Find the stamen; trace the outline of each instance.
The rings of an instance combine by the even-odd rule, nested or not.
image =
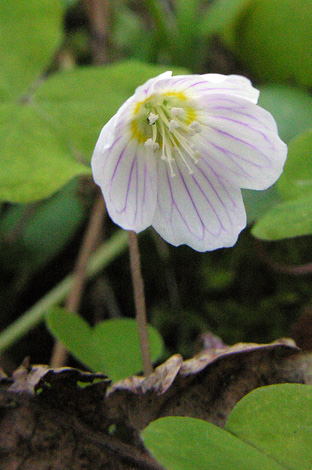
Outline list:
[[[155,114],[151,112],[148,117],[149,123],[151,125],[156,124],[154,123],[158,120],[159,116],[158,114]]]
[[[197,150],[195,150],[194,153],[194,162],[196,165],[199,161],[200,156],[200,152]]]
[[[169,128],[170,123],[163,109],[159,106],[155,107],[155,108],[159,114],[160,118],[160,122],[161,122],[165,123],[168,128]]]
[[[201,126],[198,122],[199,121],[194,120],[189,126],[189,129],[195,132],[196,133],[200,133],[202,131],[202,127]]]
[[[174,132],[174,130],[180,127],[180,125],[176,120],[172,119],[169,123],[169,130],[170,132]]]
[[[165,129],[164,124],[162,118],[160,121],[162,140],[162,152],[161,159],[167,162],[169,166],[171,175],[171,178],[175,176],[173,169],[172,163],[174,160],[173,156],[172,158],[171,147],[170,142],[167,141]]]
[[[182,135],[180,133],[177,139],[180,145],[185,151],[187,154],[194,162],[196,164],[198,163],[200,155],[199,151],[193,150],[193,145],[189,144],[188,140]],[[175,142],[172,143],[175,145]]]
[[[175,149],[178,153],[186,167],[190,175],[193,174],[193,171],[189,165],[180,149],[176,146],[174,147]]]
[[[158,149],[159,148],[159,144],[152,139],[150,138],[146,140],[144,144],[145,147],[150,149],[154,151]]]
[[[173,107],[171,110],[172,115],[174,116],[181,117],[185,114],[185,110],[183,108],[177,107]]]
[[[176,159],[181,159],[181,161],[186,168],[189,174],[193,174],[192,166],[197,164],[201,155],[196,148],[196,139],[195,134],[200,133],[202,128],[199,122],[195,120],[190,122],[190,116],[192,113],[194,118],[196,114],[192,110],[189,101],[187,105],[191,110],[190,112],[181,107],[171,107],[169,98],[165,100],[160,96],[153,95],[153,100],[145,108],[149,110],[147,119],[150,126],[152,126],[152,132],[146,132],[146,137],[150,137],[145,140],[144,145],[149,151],[157,152],[159,148],[159,156],[168,166],[171,177],[175,177],[174,166],[178,163]]]
[[[153,140],[155,143],[157,139],[157,126],[152,126]]]
[[[167,162],[168,164],[170,169],[171,177],[175,177],[176,176],[173,170],[172,163],[175,159],[171,157],[169,157],[167,158]]]

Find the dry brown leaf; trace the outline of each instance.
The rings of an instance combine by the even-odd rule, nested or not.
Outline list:
[[[69,368],[50,369],[46,366],[30,366],[23,364],[14,374],[12,382],[0,388],[0,468],[6,470],[81,470],[85,469],[136,470],[160,470],[160,466],[151,458],[142,446],[124,442],[109,433],[105,410],[105,395],[108,383],[104,374],[92,374]]]
[[[291,340],[281,340],[267,345],[240,344],[230,347],[220,344],[221,349],[211,349],[203,351],[190,360],[183,361],[181,355],[175,355],[159,367],[147,378],[134,376],[122,381],[109,388],[109,382],[103,374],[92,374],[68,368],[50,369],[46,366],[31,366],[26,362],[16,371],[11,379],[2,374],[0,380],[0,468],[6,470],[80,470],[84,469],[137,470],[160,470],[160,466],[151,458],[142,445],[138,433],[154,419],[164,416],[187,416],[200,418],[222,426],[233,407],[244,395],[259,386],[284,382],[312,383],[312,355],[302,354]]]
[[[228,415],[234,406],[241,398],[254,389],[264,385],[288,382],[304,382],[304,374],[302,369],[299,373],[295,362],[289,362],[289,358],[297,355],[298,349],[292,340],[280,340],[267,345],[249,344],[238,344],[220,349],[206,350],[198,354],[192,359],[180,363],[178,357],[174,356],[155,370],[154,374],[147,378],[132,378],[117,383],[109,390],[106,404],[110,419],[115,422],[125,423],[130,427],[141,430],[154,420],[164,416],[187,416],[206,420],[223,427]]]

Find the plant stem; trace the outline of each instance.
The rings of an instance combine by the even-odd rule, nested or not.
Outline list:
[[[8,348],[29,331],[43,321],[45,312],[54,305],[58,304],[64,300],[73,286],[74,280],[73,274],[69,274],[56,286],[12,324],[5,329],[0,335],[0,354]],[[95,253],[91,257],[87,267],[86,274],[88,280],[93,277],[104,268],[126,249],[128,238],[127,232],[120,230],[111,237],[107,242],[103,243]]]
[[[110,29],[111,31],[112,14],[113,2],[109,0],[85,0],[85,5],[89,20],[91,31],[91,44],[93,60],[93,64],[101,65],[111,61],[112,57],[111,51],[112,47]]]
[[[148,327],[147,322],[143,280],[141,271],[140,256],[138,244],[138,238],[136,233],[132,231],[128,231],[129,239],[130,260],[130,264],[133,284],[136,313],[136,319],[138,327],[139,336],[141,351],[143,366],[143,372],[145,376],[150,375],[153,371],[150,352],[150,348],[148,334]]]
[[[89,259],[99,239],[99,235],[101,231],[103,221],[105,213],[105,204],[101,193],[97,199],[92,210],[88,226],[79,251],[73,274],[74,279],[72,287],[69,292],[65,304],[65,309],[71,312],[77,312],[79,308],[80,303],[86,278],[86,271]],[[60,341],[56,341],[53,350],[51,360],[51,367],[55,368],[65,365],[68,353],[64,345]]]

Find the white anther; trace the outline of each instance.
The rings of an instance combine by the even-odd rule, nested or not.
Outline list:
[[[197,122],[199,121],[194,120],[189,126],[189,128],[190,130],[195,132],[196,133],[200,133],[202,129],[201,125]]]
[[[183,116],[185,113],[184,109],[179,107],[174,107],[171,109],[172,115],[179,117]]]
[[[155,114],[151,112],[148,117],[149,123],[151,125],[156,124],[154,123],[158,120],[159,116],[158,114]]]
[[[168,128],[169,126],[169,131],[172,132],[176,129],[180,127],[180,124],[176,121],[173,119],[171,120],[170,120],[169,124]]]
[[[153,141],[154,140],[150,138],[146,140],[144,144],[145,147],[150,149],[154,151],[159,148],[159,144],[157,142]]]

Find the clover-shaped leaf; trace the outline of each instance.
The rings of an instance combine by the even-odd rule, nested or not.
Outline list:
[[[195,469],[212,470],[230,469],[235,470],[280,470],[284,469],[293,470],[311,470],[312,462],[311,450],[312,440],[311,428],[312,424],[312,387],[308,385],[294,384],[283,384],[259,388],[244,397],[233,409],[228,419],[224,430],[202,420],[182,417],[172,417],[162,418],[153,422],[141,433],[145,444],[157,460],[169,470],[191,470]]]
[[[276,240],[293,237],[312,234],[312,131],[310,130],[292,140],[289,146],[289,152],[284,171],[277,185],[284,200],[284,201],[274,206],[259,219],[252,230],[253,235],[260,239],[269,240]]]
[[[77,314],[65,310],[55,306],[46,316],[47,324],[50,330],[68,349],[77,359],[96,372],[104,372],[114,381],[127,377],[142,370],[142,362],[136,321],[131,318],[110,319],[99,323],[93,328],[81,317]],[[160,357],[163,351],[163,341],[156,329],[149,325],[149,335],[152,359],[155,361]]]

